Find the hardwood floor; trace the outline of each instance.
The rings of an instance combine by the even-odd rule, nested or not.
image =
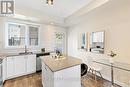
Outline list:
[[[34,74],[33,74],[17,78],[9,80],[4,83],[4,87],[42,87],[41,78],[41,73],[36,73]],[[110,84],[111,86],[110,82],[105,80],[98,77],[97,76],[97,81],[95,81],[94,77],[90,74],[85,75],[87,76],[82,77],[82,83],[84,86],[85,87],[111,87]],[[113,87],[122,87],[117,85],[116,85]]]
[[[111,87],[111,82],[108,81],[102,78],[98,77],[97,76],[96,81],[94,75],[90,74],[86,74],[88,75],[83,76],[81,80],[81,81],[84,86],[85,87]],[[116,84],[114,84],[114,87],[122,87]]]
[[[21,77],[9,80],[8,80],[5,82],[3,87],[42,87],[41,78],[41,73],[35,73],[37,74],[33,74]]]

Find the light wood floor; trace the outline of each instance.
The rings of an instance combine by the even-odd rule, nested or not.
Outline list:
[[[17,78],[9,80],[4,83],[4,87],[43,87],[41,81],[41,73],[36,73],[34,74],[33,74]],[[83,77],[82,78],[82,83],[84,86],[85,87],[111,87],[110,84],[111,86],[110,82],[107,81],[98,77],[97,80],[98,81],[95,81],[93,76],[90,74],[87,75]],[[120,87],[122,86],[118,86],[116,85],[113,87]]]

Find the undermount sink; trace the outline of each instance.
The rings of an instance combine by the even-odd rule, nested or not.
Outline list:
[[[33,52],[21,52],[23,53],[19,53],[19,55],[24,55],[33,54]]]

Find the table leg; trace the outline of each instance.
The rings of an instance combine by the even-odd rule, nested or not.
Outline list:
[[[114,87],[114,76],[113,65],[111,63],[111,87]]]

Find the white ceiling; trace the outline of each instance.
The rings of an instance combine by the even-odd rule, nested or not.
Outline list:
[[[21,8],[21,7],[26,9],[27,8],[36,10],[44,13],[49,15],[53,15],[53,16],[65,18],[69,16],[80,9],[81,8],[85,6],[90,2],[93,0],[54,0],[54,5],[52,6],[50,6],[46,4],[46,0],[15,0],[15,4],[16,8]]]

